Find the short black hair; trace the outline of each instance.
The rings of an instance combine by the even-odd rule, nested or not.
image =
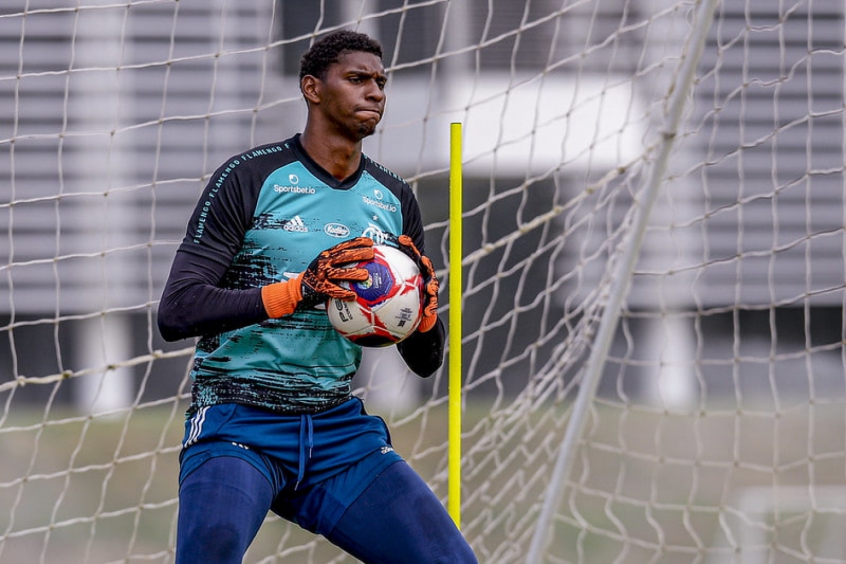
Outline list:
[[[361,52],[370,53],[382,58],[383,52],[381,44],[365,34],[347,30],[338,30],[327,35],[315,43],[311,47],[303,56],[301,60],[299,77],[301,81],[305,75],[311,75],[323,80],[329,65],[339,62],[340,56],[346,52]]]

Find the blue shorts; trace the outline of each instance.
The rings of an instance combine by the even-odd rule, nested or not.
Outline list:
[[[403,459],[393,450],[386,424],[381,418],[367,414],[359,398],[353,398],[338,406],[318,414],[284,415],[254,407],[235,404],[224,404],[201,408],[186,421],[182,452],[180,456],[180,482],[207,460],[219,456],[232,456],[244,459],[257,469],[268,481],[275,496],[271,509],[276,513],[310,531],[322,534],[332,530],[345,511],[386,467]]]

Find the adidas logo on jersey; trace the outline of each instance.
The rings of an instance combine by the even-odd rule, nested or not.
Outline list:
[[[308,232],[308,229],[302,220],[299,215],[298,215],[283,224],[283,229],[290,232],[299,232],[304,233]]]

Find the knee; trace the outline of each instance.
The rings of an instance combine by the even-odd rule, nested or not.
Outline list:
[[[478,564],[478,561],[472,549],[460,531],[453,524],[451,520],[447,521],[442,520],[440,526],[432,525],[421,540],[421,552],[429,554],[422,561],[444,564]]]
[[[478,564],[478,560],[469,545],[461,534],[459,533],[449,547],[445,547],[445,554],[443,559],[438,561],[446,564]]]
[[[178,532],[179,537],[177,544],[177,564],[210,563],[240,563],[250,541],[242,534],[242,528],[231,522],[224,520],[218,522],[184,526],[180,528]]]
[[[177,532],[177,563],[184,564],[239,563],[260,526],[270,505],[271,493],[269,482],[249,464],[232,457],[218,457],[208,461],[189,475],[180,486]]]
[[[204,544],[204,551],[209,554],[220,555],[227,555],[232,558],[232,561],[240,561],[247,547],[247,539],[245,539],[238,527],[230,523],[225,522],[215,524],[205,529],[201,533]]]

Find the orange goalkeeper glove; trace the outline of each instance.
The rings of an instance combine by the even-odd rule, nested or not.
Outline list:
[[[264,286],[261,291],[262,301],[269,317],[276,318],[291,314],[300,305],[312,306],[330,298],[349,300],[355,299],[355,293],[351,290],[341,287],[338,283],[342,281],[366,281],[369,275],[366,269],[344,266],[349,264],[374,259],[373,241],[365,237],[358,237],[341,243],[323,251],[313,260],[305,270],[293,279]]]
[[[423,317],[417,329],[421,332],[426,332],[432,329],[435,325],[437,320],[438,298],[439,284],[431,260],[426,256],[421,254],[409,236],[405,235],[401,235],[396,239],[400,249],[415,261],[421,273],[423,280]]]

